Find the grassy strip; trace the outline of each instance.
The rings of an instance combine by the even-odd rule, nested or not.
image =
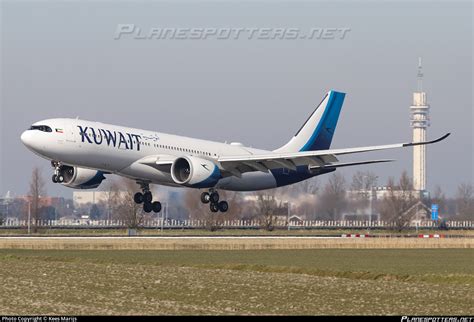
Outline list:
[[[46,262],[110,264],[134,264],[171,267],[189,267],[203,269],[215,269],[251,272],[305,274],[310,276],[345,278],[356,280],[419,282],[442,284],[455,284],[474,285],[474,269],[471,261],[474,251],[470,250],[319,250],[284,251],[180,251],[176,252],[162,251],[142,251],[138,252],[124,251],[32,251],[16,250],[12,251],[0,250],[0,263],[11,261]]]
[[[53,239],[37,237],[30,238],[16,238],[0,239],[0,249],[39,249],[100,250],[207,250],[259,250],[282,249],[346,249],[411,248],[474,248],[474,238],[444,238],[440,239],[428,238],[424,239],[420,238],[335,238],[331,239],[305,238],[219,238],[166,238],[160,239],[138,238],[76,238],[72,239],[67,237]]]
[[[259,265],[237,264],[229,264],[225,265],[195,265],[181,266],[184,267],[190,267],[210,269],[217,269],[241,271],[269,273],[279,273],[302,274],[314,276],[325,277],[345,278],[353,280],[371,280],[376,281],[380,280],[387,281],[418,282],[422,282],[438,284],[453,284],[474,285],[474,275],[462,274],[451,274],[447,275],[433,274],[416,275],[380,273],[367,271],[336,271],[304,268],[288,266],[289,267]]]
[[[252,236],[256,235],[261,236],[290,236],[313,235],[331,235],[354,234],[361,234],[377,236],[381,236],[391,235],[395,236],[402,235],[409,235],[416,236],[419,234],[436,234],[450,236],[474,236],[474,230],[431,230],[427,229],[415,231],[416,230],[408,230],[401,232],[394,230],[349,229],[290,229],[292,230],[281,229],[269,231],[258,229],[225,229],[212,232],[208,230],[200,229],[166,229],[162,231],[158,228],[156,229],[143,229],[139,230],[139,235],[144,236],[178,236],[182,235],[191,236]],[[85,228],[83,229],[39,229],[37,233],[30,235],[35,236],[56,236],[58,235],[65,236],[127,236],[127,229],[91,229]],[[0,231],[0,236],[5,236],[28,235],[27,229],[10,229],[2,228]]]

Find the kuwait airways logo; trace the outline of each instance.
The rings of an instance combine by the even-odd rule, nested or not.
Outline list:
[[[109,146],[130,150],[135,150],[140,151],[141,141],[140,143],[141,136],[136,134],[128,133],[123,133],[119,131],[113,131],[102,129],[95,129],[91,127],[86,127],[78,126],[81,136],[82,142],[87,142],[91,144],[101,145],[106,143],[108,147]],[[62,129],[56,129],[56,131],[61,130],[62,132]]]

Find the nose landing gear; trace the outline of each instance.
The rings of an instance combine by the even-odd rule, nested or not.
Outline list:
[[[158,213],[161,211],[162,207],[160,202],[158,201],[154,201],[153,203],[153,197],[151,192],[149,188],[149,184],[147,183],[139,182],[140,186],[141,186],[142,192],[137,192],[134,196],[134,202],[137,204],[142,204],[143,202],[143,210],[147,213],[153,212]]]
[[[55,161],[51,161],[51,163],[54,168],[54,173],[52,177],[52,182],[55,183],[63,183],[64,181],[63,167],[62,166],[60,162]]]
[[[227,211],[229,207],[227,202],[225,201],[219,201],[219,195],[217,191],[211,188],[209,192],[203,192],[201,195],[201,202],[205,204],[210,203],[210,208],[211,212],[225,212]]]

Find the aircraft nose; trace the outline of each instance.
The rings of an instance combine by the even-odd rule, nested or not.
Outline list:
[[[26,130],[28,131],[24,131],[21,136],[21,140],[25,146],[31,148],[33,144],[33,136],[32,131]]]

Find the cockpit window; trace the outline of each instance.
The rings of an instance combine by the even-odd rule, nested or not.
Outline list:
[[[28,129],[31,130],[39,130],[45,132],[52,132],[52,130],[49,126],[43,125],[33,125]]]

